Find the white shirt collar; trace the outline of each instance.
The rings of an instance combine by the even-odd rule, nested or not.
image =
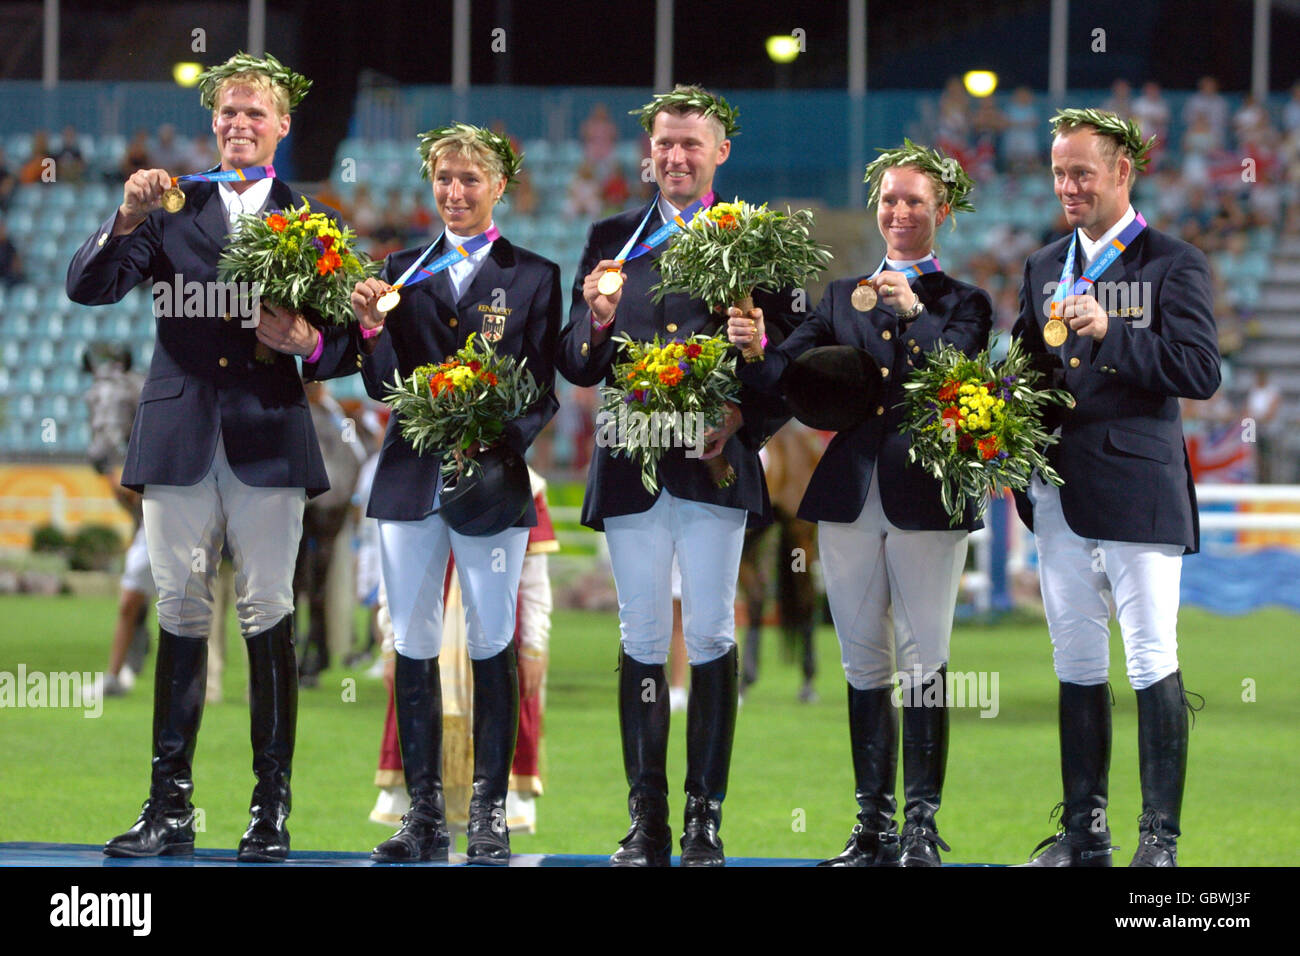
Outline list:
[[[895,271],[901,271],[920,262],[934,258],[934,251],[932,250],[925,256],[917,259],[896,261],[890,259],[887,255],[884,259],[885,268]]]
[[[1101,250],[1118,236],[1136,217],[1136,212],[1130,203],[1125,214],[1101,237],[1094,243],[1081,228],[1076,230],[1084,257],[1084,261],[1077,264],[1077,268],[1080,273],[1093,261]]]
[[[677,208],[660,193],[657,198],[657,208],[660,216],[664,224],[666,224],[674,219],[680,212]]]
[[[266,178],[255,182],[241,194],[235,192],[231,183],[220,183],[218,191],[224,207],[227,221],[233,226],[234,215],[241,213],[259,213],[266,204],[274,179]]]

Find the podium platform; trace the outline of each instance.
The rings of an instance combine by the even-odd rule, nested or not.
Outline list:
[[[107,857],[102,852],[102,846],[30,842],[0,843],[0,868],[29,867],[101,867],[105,868],[238,867],[268,868],[269,867],[467,867],[464,854],[453,854],[447,863],[393,864],[377,864],[371,861],[368,853],[331,851],[293,850],[285,864],[243,864],[237,862],[235,849],[196,849],[194,855],[132,859]],[[565,854],[519,854],[512,857],[510,867],[608,867],[608,856]],[[812,867],[818,860],[728,857],[727,866],[732,868],[773,867]],[[673,856],[673,866],[679,865],[679,859]],[[489,867],[471,867],[476,870]]]

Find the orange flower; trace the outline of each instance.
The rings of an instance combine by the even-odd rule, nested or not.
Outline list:
[[[958,406],[950,406],[942,411],[941,417],[946,422],[950,421],[955,425],[965,415]]]
[[[986,460],[991,459],[997,455],[998,451],[998,440],[996,436],[991,436],[979,440],[978,445],[981,456]]]
[[[671,366],[660,371],[659,376],[660,381],[664,384],[671,387],[679,383],[683,375],[681,369],[675,366]]]
[[[317,259],[317,264],[318,273],[322,276],[331,273],[342,264],[341,258],[334,250],[328,250],[322,256]]]
[[[737,221],[734,215],[726,212],[718,221],[719,227],[725,229],[733,229],[737,228]]]
[[[493,373],[489,371],[484,373],[481,377],[482,379],[492,386],[496,386],[498,383],[498,377]]]
[[[952,381],[947,381],[940,389],[937,396],[940,401],[950,401],[956,399],[958,395],[959,384]]]
[[[266,221],[271,230],[277,233],[283,232],[287,226],[287,221],[282,215],[276,213],[269,216]]]

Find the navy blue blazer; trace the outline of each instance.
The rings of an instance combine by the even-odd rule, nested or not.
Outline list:
[[[277,353],[271,365],[254,360],[256,334],[228,310],[194,316],[157,314],[161,311],[182,312],[159,306],[164,296],[172,298],[175,282],[205,284],[217,281],[217,262],[226,243],[227,226],[216,183],[186,184],[187,203],[177,214],[155,210],[131,234],[112,237],[115,213],[79,248],[69,267],[65,290],[72,301],[89,306],[117,302],[143,281],[154,283],[156,339],[152,360],[133,426],[121,480],[123,486],[142,492],[147,484],[187,486],[199,483],[209,470],[220,434],[233,472],[245,484],[258,487],[303,487],[311,497],[330,488],[295,357]],[[348,346],[345,328],[325,327],[322,360],[302,367],[307,379],[329,372],[342,358]],[[305,197],[278,178],[272,184],[267,209],[299,205]]]
[[[1049,450],[1048,457],[1065,482],[1060,492],[1064,516],[1072,531],[1085,538],[1182,545],[1189,554],[1199,549],[1199,523],[1195,492],[1182,431],[1179,398],[1209,399],[1221,381],[1210,272],[1204,255],[1191,245],[1148,226],[1098,279],[1098,283],[1137,283],[1125,309],[1110,309],[1107,335],[1100,341],[1072,333],[1062,347],[1049,350],[1042,337],[1052,292],[1060,275],[1073,233],[1033,253],[1027,261],[1020,297],[1020,314],[1013,332],[1033,354],[1047,352],[1064,359],[1064,387],[1073,395],[1077,406],[1063,414],[1060,442]],[[1017,511],[1032,531],[1032,507],[1025,494],[1017,494]]]
[[[902,331],[896,313],[880,305],[865,313],[853,309],[849,298],[862,277],[836,280],[827,289],[815,313],[762,362],[748,365],[739,373],[743,381],[768,390],[778,390],[780,378],[793,360],[814,347],[848,344],[868,351],[881,367],[884,390],[878,404],[858,427],[835,434],[813,474],[797,514],[803,520],[848,523],[857,520],[865,503],[873,471],[878,469],[882,507],[888,520],[903,530],[974,530],[982,526],[969,506],[962,522],[953,526],[941,503],[940,483],[920,467],[907,462],[910,439],[899,431],[903,418],[904,381],[943,340],[971,356],[986,348],[992,323],[992,303],[985,291],[938,271],[913,278],[909,284],[926,308]]]
[[[406,378],[420,365],[441,363],[464,345],[472,332],[490,341],[498,354],[522,358],[544,394],[519,418],[505,425],[501,441],[522,456],[559,407],[554,394],[554,351],[562,314],[562,296],[558,265],[499,236],[459,300],[455,301],[446,269],[402,291],[399,303],[387,316],[384,330],[375,340],[375,351],[367,356],[361,348],[359,322],[350,325],[350,359],[341,362],[340,375],[360,368],[368,395],[381,401],[394,383],[395,372]],[[373,481],[367,516],[387,520],[419,520],[433,513],[442,456],[431,452],[421,456],[401,434],[399,417],[395,412],[390,418]],[[380,275],[386,282],[394,283],[426,247],[420,246],[389,254]],[[538,522],[532,500],[516,527],[532,527]]]
[[[638,341],[714,333],[725,324],[725,317],[684,294],[668,294],[656,305],[648,290],[661,279],[652,262],[666,245],[626,263],[623,269],[626,278],[611,334],[599,345],[592,346],[590,312],[582,291],[583,281],[600,260],[615,259],[646,213],[646,206],[592,224],[572,290],[569,322],[560,336],[555,366],[566,379],[581,387],[613,383],[613,369],[618,349],[612,335],[623,333]],[[751,528],[771,522],[771,509],[758,451],[767,438],[789,417],[782,402],[743,387],[739,404],[744,424],[724,445],[724,454],[736,472],[737,479],[729,488],[716,488],[705,461],[687,457],[685,448],[666,448],[658,467],[659,485],[676,497],[747,510]],[[612,456],[612,448],[597,444],[589,471],[581,521],[587,527],[604,531],[604,518],[646,512],[658,498],[644,489],[639,466],[632,458]],[[754,293],[755,306],[762,309],[770,337],[778,341],[796,322],[792,292],[768,293],[759,290]],[[653,232],[662,222],[656,214],[651,216],[640,239]]]

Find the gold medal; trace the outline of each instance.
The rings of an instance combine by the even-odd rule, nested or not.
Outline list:
[[[860,312],[868,312],[877,305],[877,294],[873,287],[865,282],[856,287],[851,295],[851,305]]]
[[[401,296],[397,289],[394,288],[381,295],[376,304],[377,310],[382,313],[386,313],[390,311],[399,304]]]
[[[611,296],[619,291],[623,283],[623,279],[620,273],[616,270],[607,270],[598,281],[598,292],[602,295],[607,296]]]
[[[1043,329],[1043,338],[1047,345],[1051,347],[1059,347],[1067,340],[1068,334],[1068,329],[1064,322],[1055,318],[1051,318],[1045,325]]]
[[[184,206],[186,201],[184,192],[177,186],[173,185],[164,192],[161,199],[161,206],[169,213],[175,213],[181,210]]]

